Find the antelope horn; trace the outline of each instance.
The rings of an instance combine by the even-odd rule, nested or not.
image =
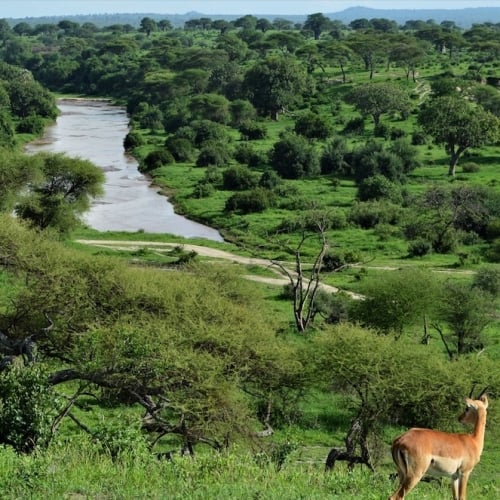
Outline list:
[[[478,399],[480,399],[486,392],[489,386],[486,386],[481,392],[477,398]]]
[[[473,397],[474,390],[477,384],[475,383],[473,383],[472,387],[469,394],[469,398],[472,399]]]

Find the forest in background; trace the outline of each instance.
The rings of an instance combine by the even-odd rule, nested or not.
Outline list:
[[[79,495],[127,498],[134,496],[307,498],[386,498],[394,488],[388,443],[403,430],[415,425],[453,430],[464,396],[486,386],[492,400],[484,456],[471,481],[471,493],[486,499],[498,497],[496,401],[500,378],[498,330],[500,195],[497,184],[500,97],[497,86],[500,27],[492,22],[461,29],[455,23],[409,20],[402,27],[388,19],[357,19],[346,25],[315,13],[302,24],[245,16],[233,21],[191,18],[182,29],[144,16],[138,29],[125,25],[98,26],[66,20],[53,24],[1,23],[0,208],[0,323],[2,354],[0,378],[1,480],[4,498]],[[79,225],[79,217],[100,189],[103,176],[93,164],[62,155],[23,156],[19,148],[58,116],[52,94],[107,98],[127,107],[132,126],[123,144],[185,214],[221,229],[232,251],[270,258],[290,281],[280,288],[244,280],[242,274],[269,274],[269,269],[210,263],[179,245],[173,250],[89,248],[74,241],[81,237],[170,241],[169,235],[101,234]],[[342,464],[325,476],[322,465],[332,445],[366,465],[350,474]],[[441,483],[418,485],[425,498],[441,498],[449,487]],[[326,292],[319,284],[328,283],[361,294],[364,300]]]

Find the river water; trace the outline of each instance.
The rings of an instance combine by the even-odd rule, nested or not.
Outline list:
[[[27,145],[25,150],[29,153],[44,152],[62,152],[70,156],[89,160],[104,170],[106,177],[103,196],[93,201],[91,208],[84,216],[84,222],[89,226],[100,231],[127,231],[134,232],[140,230],[152,233],[168,233],[185,237],[199,237],[217,241],[223,240],[218,231],[175,214],[171,203],[152,185],[149,179],[138,171],[138,163],[134,158],[126,154],[123,147],[123,141],[128,131],[128,117],[124,109],[104,101],[65,99],[58,101],[59,115],[56,122],[45,129],[43,137]]]

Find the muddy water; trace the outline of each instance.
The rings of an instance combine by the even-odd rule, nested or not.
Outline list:
[[[106,178],[103,196],[93,202],[91,209],[84,215],[84,221],[91,227],[101,231],[136,231],[141,230],[154,233],[168,233],[185,237],[200,237],[212,240],[223,241],[218,231],[175,214],[172,206],[164,196],[160,195],[157,188],[151,186],[150,180],[139,172],[136,160],[124,152],[123,140],[128,131],[128,117],[123,109],[102,101],[74,100],[58,100],[58,106],[61,113],[54,125],[47,127],[42,138],[29,144],[26,148],[27,152],[35,153],[43,151],[54,152],[63,152],[70,156],[88,159],[105,171]]]

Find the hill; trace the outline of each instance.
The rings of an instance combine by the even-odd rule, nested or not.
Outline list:
[[[456,9],[378,9],[363,7],[352,7],[339,12],[324,13],[329,18],[342,21],[347,24],[356,19],[365,18],[369,19],[376,18],[383,18],[395,21],[402,25],[409,20],[427,20],[432,19],[439,23],[443,21],[453,21],[460,27],[467,28],[476,23],[483,23],[487,22],[500,23],[500,7],[487,7]],[[231,21],[243,16],[222,14],[210,15],[195,11],[191,11],[184,14],[132,13],[121,13],[95,14],[68,16],[49,16],[41,17],[11,18],[6,20],[12,25],[23,22],[33,25],[47,23],[57,23],[62,20],[69,20],[82,24],[88,22],[92,23],[99,27],[107,26],[115,24],[129,24],[134,27],[138,27],[142,18],[149,17],[157,21],[167,19],[176,27],[182,27],[187,20],[208,17],[213,20],[222,19]],[[256,17],[272,20],[279,17],[287,19],[295,23],[303,23],[308,16],[302,15],[288,15],[284,13],[273,15],[261,15],[254,13]]]

